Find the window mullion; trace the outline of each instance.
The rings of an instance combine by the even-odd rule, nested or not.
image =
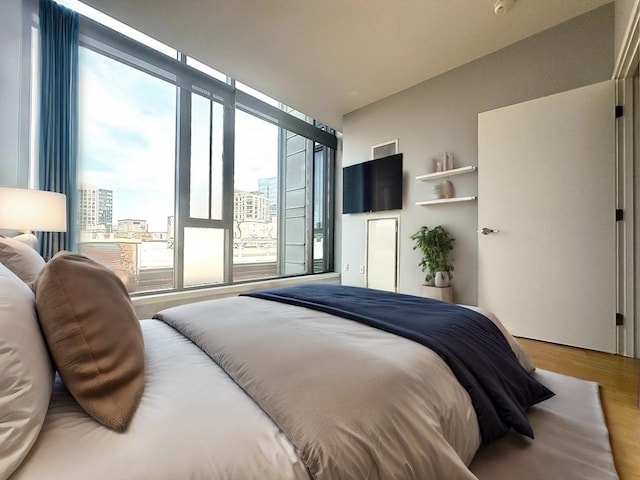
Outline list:
[[[228,284],[233,282],[233,232],[234,210],[234,170],[235,148],[235,115],[234,100],[229,104],[224,104],[223,127],[223,189],[222,212],[223,220],[226,226],[226,250],[224,254],[225,270],[225,280]]]
[[[209,145],[208,160],[209,168],[208,189],[209,193],[208,198],[208,218],[211,219],[213,218],[212,213],[213,191],[213,101],[209,101]]]
[[[314,203],[314,178],[315,174],[314,167],[315,154],[314,143],[312,140],[306,139],[305,184],[305,246],[304,253],[305,251],[306,274],[313,273],[313,219],[314,211],[313,207]]]
[[[334,271],[334,222],[335,214],[334,210],[335,200],[335,150],[324,146],[325,151],[324,174],[324,190],[323,197],[325,204],[324,208],[323,231],[323,247],[324,271]]]
[[[175,277],[176,289],[182,289],[184,285],[184,230],[189,214],[190,186],[190,156],[191,134],[190,128],[191,114],[191,92],[183,88],[178,88],[177,119],[178,128],[176,146],[177,169],[175,193],[176,203],[174,225],[175,232],[174,253]]]

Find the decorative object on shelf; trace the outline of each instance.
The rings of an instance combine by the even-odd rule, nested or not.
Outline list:
[[[443,170],[443,162],[439,160],[435,159],[432,159],[433,167],[433,172],[435,173],[444,171]]]
[[[433,193],[432,198],[435,199],[442,199],[443,197],[443,186],[440,184],[435,184],[437,185],[433,185]]]
[[[449,181],[444,181],[441,186],[442,197],[441,198],[449,199],[454,198],[454,191],[453,184]]]
[[[455,239],[451,236],[449,232],[440,225],[430,229],[426,226],[422,226],[419,231],[414,234],[410,237],[415,243],[413,250],[419,249],[422,253],[422,257],[419,265],[426,274],[425,281],[427,285],[431,285],[434,279],[437,286],[445,287],[449,285],[449,281],[452,277],[451,273],[454,269],[451,253]]]
[[[443,157],[443,161],[442,159],[443,166],[442,170],[445,171],[452,170],[454,169],[454,165],[453,154],[449,152],[444,152]]]
[[[444,203],[464,202],[477,200],[477,196],[454,197],[454,192],[453,185],[448,181],[441,184],[441,189],[439,196],[435,194],[437,190],[435,186],[433,192],[434,192],[433,199],[431,200],[415,202],[415,206],[426,206]],[[477,171],[477,167],[473,166],[466,166],[449,170],[437,171],[432,173],[416,176],[416,180],[423,181],[431,181],[441,179],[448,177]],[[451,154],[451,164],[453,167],[453,157]],[[433,160],[435,169],[436,162],[440,162],[437,160]]]

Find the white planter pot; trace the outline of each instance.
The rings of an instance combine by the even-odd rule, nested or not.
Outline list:
[[[436,272],[435,277],[435,286],[438,287],[448,287],[449,285],[449,277],[448,272]]]

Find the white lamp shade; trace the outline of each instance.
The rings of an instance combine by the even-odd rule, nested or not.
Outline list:
[[[58,193],[38,190],[0,187],[0,229],[44,231],[65,232],[67,228],[66,207],[66,195]]]

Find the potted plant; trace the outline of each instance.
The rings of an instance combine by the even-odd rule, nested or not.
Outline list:
[[[412,235],[411,238],[415,243],[413,250],[419,249],[422,253],[422,258],[419,265],[426,274],[425,280],[427,285],[433,285],[434,280],[437,287],[444,287],[448,286],[454,269],[453,261],[450,255],[453,248],[453,243],[455,240],[448,231],[441,226],[437,226],[431,229],[426,226],[422,226],[419,231]]]

